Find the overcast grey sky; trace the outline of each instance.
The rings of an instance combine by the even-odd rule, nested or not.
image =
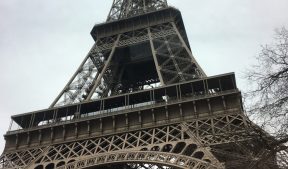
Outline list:
[[[94,24],[104,22],[111,6],[112,0],[51,0],[47,1],[33,0],[0,0],[0,88],[1,92],[0,99],[0,134],[3,135],[8,129],[11,115],[47,108],[68,81],[92,46],[93,41],[89,34]],[[243,90],[248,87],[241,78],[244,69],[255,62],[254,58],[260,50],[260,45],[271,42],[275,28],[284,26],[288,27],[288,0],[170,0],[169,4],[181,9],[192,50],[194,55],[204,70],[209,76],[223,73],[236,72],[239,88]],[[3,136],[0,140],[0,152],[4,147],[4,139]]]

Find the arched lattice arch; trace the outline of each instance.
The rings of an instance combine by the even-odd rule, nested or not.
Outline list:
[[[186,169],[190,168],[197,169],[216,169],[217,167],[212,165],[212,164],[200,159],[195,158],[172,153],[161,152],[149,151],[135,151],[133,152],[122,152],[104,153],[100,155],[93,156],[89,158],[79,160],[68,164],[64,166],[58,167],[55,169],[77,169],[94,167],[106,165],[119,164],[127,163],[136,164],[156,164],[160,166],[168,166],[181,169]]]

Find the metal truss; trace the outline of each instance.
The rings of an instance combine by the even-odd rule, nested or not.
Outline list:
[[[44,152],[45,148],[43,147],[39,148],[35,148],[24,151],[15,152],[11,153],[3,154],[0,159],[1,161],[0,167],[4,169],[8,168],[11,169],[15,169],[23,167],[30,163],[40,155]]]
[[[113,21],[122,19],[134,16],[139,15],[150,12],[162,9],[168,7],[167,0],[114,0],[110,11],[108,16],[107,21]]]
[[[132,168],[135,169],[174,169],[171,167],[165,166],[161,166],[154,164],[138,164],[134,163],[130,164],[128,162],[127,166],[128,166],[132,169]]]
[[[185,168],[202,169],[217,169],[217,167],[210,164],[204,161],[200,160],[196,158],[179,155],[175,155],[174,153],[159,152],[149,151],[134,151],[136,152],[130,151],[132,152],[118,152],[106,154],[97,155],[92,157],[75,162],[69,164],[65,166],[61,166],[56,168],[59,169],[72,169],[85,168],[93,166],[103,165],[104,164],[106,165],[112,163],[129,163],[131,162],[139,164],[143,164],[155,163],[159,165],[167,165],[179,168],[187,169]]]
[[[154,163],[166,166],[173,166],[179,168],[210,168],[219,168],[221,165],[208,149],[203,146],[198,138],[183,131],[183,124],[174,125],[149,129],[105,137],[98,138],[51,146],[44,150],[40,147],[37,151],[33,149],[20,152],[9,153],[4,156],[5,159],[9,159],[9,163],[6,163],[5,168],[20,168],[30,169],[37,168],[38,165],[43,165],[47,166],[52,164],[55,166],[63,164],[68,164],[59,168],[84,168],[93,165],[97,165],[122,162],[127,163]],[[19,154],[28,154],[24,157]],[[37,152],[34,156],[33,152]]]
[[[108,157],[112,153],[119,152],[129,153],[131,152],[148,151],[147,157],[151,151],[170,153],[174,154],[175,158],[180,155],[197,158],[203,161],[200,163],[210,163],[219,167],[220,163],[210,151],[212,145],[226,144],[241,140],[247,140],[247,135],[243,134],[245,127],[245,119],[239,115],[228,115],[224,117],[214,118],[203,120],[197,120],[193,122],[177,124],[138,131],[103,137],[69,143],[65,143],[51,146],[44,150],[43,148],[8,153],[2,156],[2,160],[7,161],[2,164],[8,168],[22,168],[26,166],[26,169],[36,167],[40,164],[48,165],[52,162],[56,167],[58,163],[63,164],[69,164],[69,161],[74,161],[76,162],[70,165],[79,165],[77,163],[84,159],[86,165],[88,159],[94,158],[96,154],[99,158],[104,156]],[[165,166],[173,166],[168,160]],[[145,161],[144,159],[143,163],[151,163],[151,161]],[[131,163],[132,161],[125,161]]]
[[[111,136],[102,131],[102,118],[100,130],[97,134],[91,133],[89,128],[88,134],[78,135],[78,127],[75,131],[76,135],[75,140],[65,141],[65,134],[60,142],[41,142],[40,134],[38,147],[30,147],[30,136],[28,132],[27,145],[18,145],[18,135],[17,135],[15,152],[8,148],[0,158],[0,169],[60,169],[103,168],[148,169],[223,169],[247,168],[254,169],[283,169],[288,168],[288,148],[281,145],[272,150],[261,144],[261,140],[253,128],[250,122],[238,108],[227,110],[222,97],[226,113],[212,112],[209,102],[210,117],[198,115],[194,104],[194,119],[187,117],[182,117],[182,108],[180,114],[179,121],[168,120],[164,124],[152,122],[150,127],[146,126],[141,123],[137,129],[133,126],[129,126],[126,113],[126,132],[113,129]],[[177,20],[153,23],[159,25],[143,25],[139,28],[120,29],[112,33],[105,32],[99,36],[93,36],[96,42],[75,73],[50,107],[55,107],[98,99],[120,94],[143,90],[145,85],[161,84],[162,86],[207,77],[193,56],[183,29]],[[168,7],[166,0],[114,0],[106,22],[111,22],[152,12]],[[149,64],[154,62],[155,66],[151,68],[154,74],[137,81],[130,82],[134,76],[127,76],[131,79],[121,79],[125,67],[121,67],[122,51],[137,49],[138,45],[149,50],[141,61],[145,60]],[[169,120],[168,112],[166,109],[166,116]],[[129,71],[134,71],[134,67],[132,67]],[[133,57],[127,56],[128,60]],[[102,101],[100,106],[104,107]],[[133,64],[137,61],[128,63]]]
[[[158,71],[161,75],[162,79],[161,78],[163,84],[170,84],[194,79],[201,78],[206,76],[204,72],[198,64],[194,58],[190,50],[187,45],[183,39],[176,26],[175,23],[168,23],[149,28],[149,33],[151,37],[151,46],[155,62],[155,63],[159,64],[156,67]]]
[[[159,79],[162,85],[165,85],[205,77],[206,75],[196,61],[186,43],[176,27],[175,23],[168,23],[142,29],[136,30],[98,39],[93,47],[76,72],[62,91],[52,104],[51,107],[59,106],[97,99],[125,92],[137,91],[142,89],[144,85],[149,85],[149,83],[144,83],[142,85],[124,89],[125,84],[121,84],[121,79],[118,78],[119,72],[118,68],[119,62],[115,61],[116,58],[114,57],[116,49],[142,43],[149,43]],[[153,80],[152,83],[158,82],[157,80]]]
[[[99,75],[105,66],[105,62],[107,62],[105,59],[110,56],[113,50],[113,49],[105,47],[108,45],[106,44],[108,44],[115,41],[114,37],[111,37],[103,39],[97,41],[77,70],[62,91],[57,97],[51,105],[50,107],[61,106],[69,104],[78,103],[84,101],[87,97],[96,81],[97,81]],[[102,49],[107,48],[106,51]]]
[[[259,141],[247,127],[247,120],[242,114],[233,114],[220,117],[212,117],[208,119],[202,119],[170,125],[119,134],[105,136],[98,138],[93,138],[85,140],[80,140],[73,142],[23,150],[14,152],[9,152],[1,156],[2,168],[8,168],[39,169],[46,166],[54,166],[62,169],[83,168],[91,166],[99,166],[103,164],[117,164],[121,163],[138,165],[143,167],[144,164],[154,164],[160,166],[166,166],[180,168],[199,168],[204,169],[209,168],[224,168],[222,164],[225,164],[225,168],[234,168],[253,165],[253,168],[263,168],[272,169],[278,165],[284,168],[287,167],[287,151],[281,151],[277,156],[277,162],[273,161],[270,156],[263,160],[259,163],[261,152],[268,151],[265,147],[259,147]]]

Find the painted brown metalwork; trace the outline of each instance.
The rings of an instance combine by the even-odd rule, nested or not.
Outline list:
[[[5,149],[0,159],[0,168],[7,169],[47,169],[110,168],[143,169],[147,168],[208,169],[235,168],[275,169],[287,167],[287,149],[277,154],[265,146],[261,140],[263,136],[273,142],[273,138],[263,132],[256,132],[257,126],[251,123],[246,117],[243,110],[241,94],[236,85],[235,75],[231,73],[215,76],[207,77],[192,54],[181,15],[180,11],[167,5],[166,0],[114,0],[106,23],[95,25],[91,32],[95,44],[70,80],[48,109],[12,116],[12,123],[11,128],[5,135],[6,142]],[[12,128],[15,123],[18,128]]]

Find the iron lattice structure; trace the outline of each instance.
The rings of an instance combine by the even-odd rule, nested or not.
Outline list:
[[[5,149],[1,157],[1,169],[75,169],[81,168],[112,169],[116,168],[131,169],[159,168],[166,169],[219,169],[223,168],[232,169],[244,168],[255,169],[276,169],[287,168],[288,150],[276,151],[281,145],[272,148],[266,145],[273,144],[275,140],[249,121],[244,114],[241,95],[236,85],[235,75],[231,73],[211,77],[207,77],[196,61],[192,54],[181,15],[180,11],[167,5],[166,0],[114,0],[106,23],[95,25],[90,33],[96,42],[76,72],[59,95],[48,109],[12,116],[12,124],[18,125],[17,129],[12,128],[5,135],[6,142]]]
[[[168,6],[167,1],[165,0],[114,0],[112,7],[108,16],[107,21],[113,21],[138,15],[159,10],[163,8],[167,8]]]

